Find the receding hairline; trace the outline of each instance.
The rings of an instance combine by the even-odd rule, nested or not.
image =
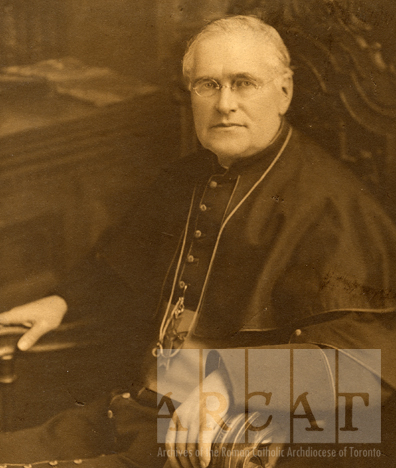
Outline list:
[[[248,37],[257,43],[265,50],[270,53],[266,56],[267,65],[280,73],[288,71],[292,74],[290,67],[290,58],[289,53],[281,37],[275,28],[265,23],[257,17],[253,16],[235,16],[221,19],[208,24],[196,35],[189,41],[183,59],[183,75],[188,83],[191,79],[191,75],[194,65],[196,50],[199,45],[205,41],[218,37],[233,37],[237,34]]]
[[[262,57],[266,63],[267,61],[269,66],[274,65],[274,62],[278,62],[273,49],[275,48],[270,44],[260,41],[260,36],[253,31],[218,32],[214,31],[207,34],[195,43],[191,56],[191,71],[195,68],[197,52],[208,43],[212,41],[216,44],[216,40],[223,41],[227,43],[237,39],[246,40],[247,48],[252,47],[258,47],[258,49],[264,53]]]

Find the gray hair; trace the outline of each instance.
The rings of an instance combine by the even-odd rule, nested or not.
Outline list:
[[[293,75],[293,73],[290,67],[290,56],[288,50],[278,32],[271,26],[262,21],[261,19],[255,16],[246,16],[238,15],[213,21],[208,24],[196,35],[189,41],[183,59],[183,75],[186,81],[190,84],[192,71],[194,63],[194,56],[197,45],[206,37],[212,35],[221,34],[225,35],[248,31],[261,34],[263,41],[263,46],[267,47],[270,52],[267,57],[268,65],[273,68],[278,75],[287,74]]]

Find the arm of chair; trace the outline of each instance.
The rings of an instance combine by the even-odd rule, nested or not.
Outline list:
[[[36,353],[81,347],[91,346],[100,343],[102,337],[92,332],[93,320],[82,320],[63,324],[53,331],[41,338],[32,348],[24,352],[31,353]],[[27,328],[22,326],[4,326],[0,328],[0,384],[10,384],[14,382],[16,378],[14,362],[14,356],[18,353],[17,344],[20,337],[26,332]]]
[[[11,418],[13,413],[14,395],[15,388],[12,384],[17,380],[15,358],[19,354],[31,355],[35,354],[75,348],[83,348],[92,347],[100,343],[103,345],[103,333],[98,332],[93,321],[84,320],[63,324],[55,330],[42,337],[34,346],[27,351],[22,352],[18,350],[17,345],[19,338],[26,332],[27,328],[22,326],[4,326],[0,327],[0,431],[10,430]]]

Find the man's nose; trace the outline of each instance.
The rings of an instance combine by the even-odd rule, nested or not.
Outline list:
[[[220,113],[227,114],[236,110],[238,106],[238,103],[236,93],[228,86],[223,86],[218,92],[217,102],[216,104],[216,108]]]

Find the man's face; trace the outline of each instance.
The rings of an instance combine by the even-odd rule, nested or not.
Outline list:
[[[267,147],[279,129],[281,118],[288,108],[292,93],[292,78],[280,77],[274,80],[277,76],[266,60],[267,52],[260,37],[248,32],[231,35],[216,35],[203,39],[197,46],[195,53],[191,81],[192,87],[204,78],[212,78],[222,85],[231,86],[237,78],[252,80],[262,87],[247,98],[242,98],[228,87],[223,88],[211,97],[199,96],[192,90],[192,106],[197,136],[203,146],[216,154],[222,164],[229,165],[238,159],[253,155]]]

